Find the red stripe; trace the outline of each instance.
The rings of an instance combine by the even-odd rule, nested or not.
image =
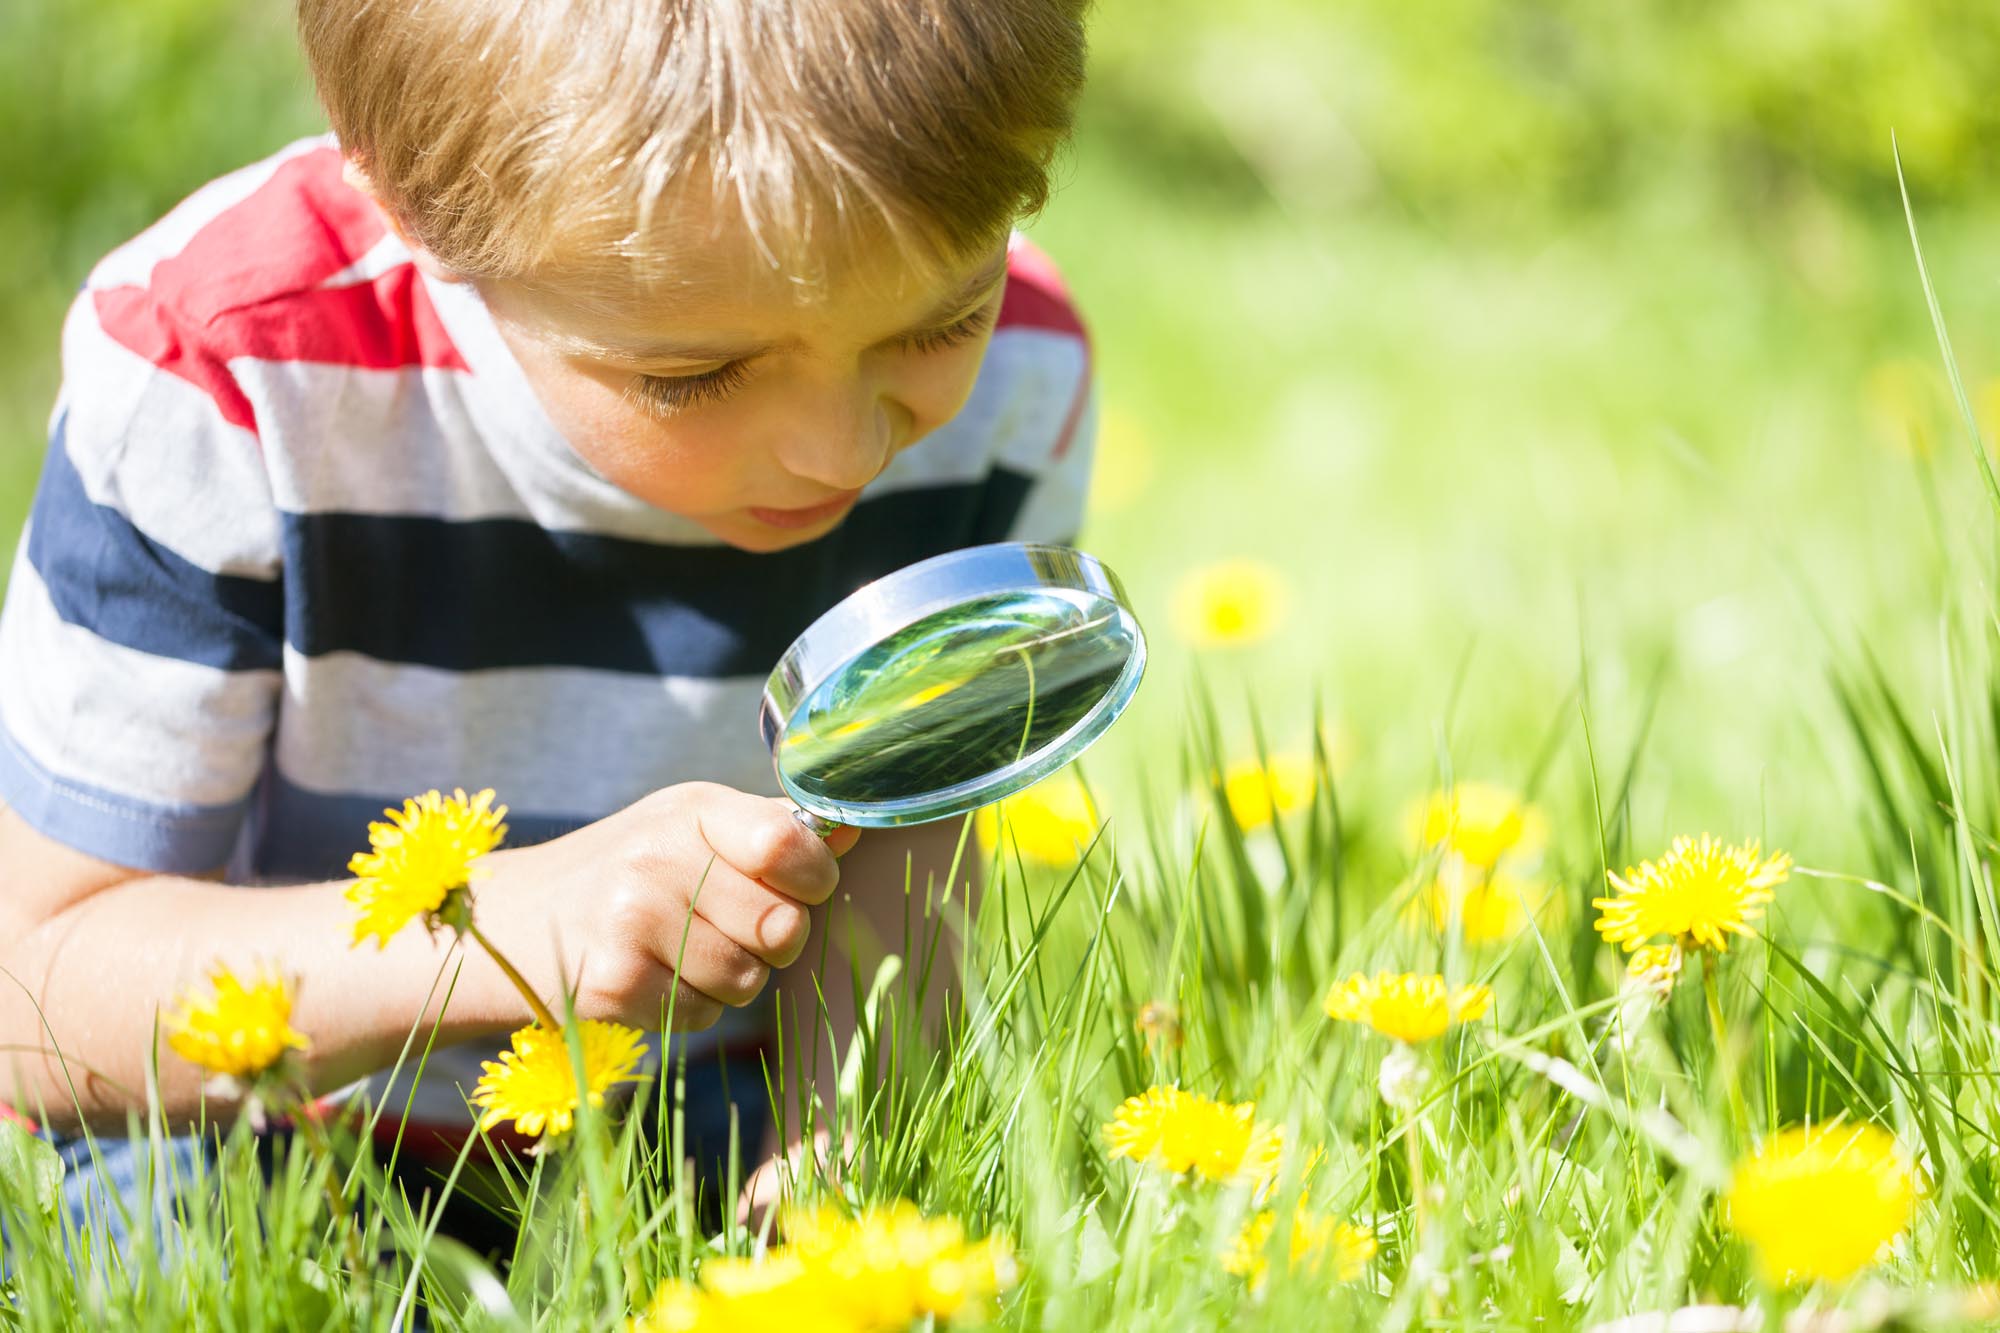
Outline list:
[[[1025,241],[1019,241],[1011,248],[1008,258],[1008,280],[996,324],[996,328],[1030,328],[1066,333],[1087,341],[1087,334],[1056,268],[1048,256]]]
[[[10,1122],[20,1126],[32,1134],[39,1133],[39,1126],[32,1120],[17,1112],[10,1106],[4,1103],[0,1103],[0,1121]]]
[[[453,346],[412,265],[404,263],[367,282],[325,289],[318,285],[355,262],[387,235],[386,224],[370,200],[342,180],[340,155],[332,148],[316,148],[286,161],[255,192],[202,227],[181,252],[156,264],[145,287],[125,286],[92,293],[99,322],[109,337],[209,394],[226,421],[255,433],[254,409],[227,367],[232,358],[307,362],[376,369],[418,366],[465,371],[467,365]]]

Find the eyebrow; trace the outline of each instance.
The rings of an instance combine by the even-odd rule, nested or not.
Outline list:
[[[603,343],[582,339],[563,339],[570,349],[587,354],[600,354],[638,362],[665,360],[727,362],[752,359],[796,344],[796,339],[743,343],[686,343],[669,339]],[[966,310],[1004,275],[1008,263],[1005,251],[944,300],[921,322],[891,339],[926,332],[947,324]]]

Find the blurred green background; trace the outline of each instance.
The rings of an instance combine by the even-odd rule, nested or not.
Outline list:
[[[1848,854],[1855,762],[1830,720],[1828,645],[1864,643],[1922,699],[1934,670],[1945,557],[1982,501],[1945,393],[1898,201],[1890,134],[1897,134],[1935,277],[1980,409],[2000,419],[2000,297],[1989,262],[2000,107],[2000,11],[1987,0],[1628,0],[1437,0],[1418,6],[1386,0],[1107,0],[1094,13],[1094,78],[1056,200],[1033,230],[1064,265],[1094,331],[1104,406],[1099,490],[1085,542],[1123,572],[1158,643],[1154,679],[1093,775],[1114,787],[1183,734],[1196,653],[1176,637],[1171,607],[1184,578],[1217,561],[1248,556],[1280,570],[1289,591],[1284,619],[1263,642],[1199,656],[1239,749],[1254,705],[1275,749],[1303,745],[1316,693],[1337,732],[1343,782],[1396,800],[1435,781],[1443,755],[1459,774],[1520,782],[1558,723],[1557,805],[1585,810],[1575,687],[1587,681],[1594,736],[1615,771],[1658,705],[1634,793],[1640,841],[1699,826],[1774,837],[1810,862]],[[17,531],[40,462],[62,308],[94,259],[207,179],[320,127],[281,7],[238,0],[8,0],[0,20],[0,294],[0,530]]]

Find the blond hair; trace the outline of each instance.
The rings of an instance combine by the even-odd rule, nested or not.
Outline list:
[[[1068,133],[1083,75],[1082,0],[298,0],[300,36],[341,147],[403,227],[444,265],[470,278],[507,279],[556,273],[586,280],[658,281],[699,260],[703,244],[686,232],[689,218],[740,220],[768,265],[803,271],[843,247],[893,241],[907,262],[955,263],[1000,240],[1014,222],[1045,202],[1051,160]]]

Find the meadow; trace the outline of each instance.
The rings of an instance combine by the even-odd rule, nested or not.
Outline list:
[[[1096,74],[1058,196],[1032,233],[1061,263],[1091,324],[1104,412],[1095,498],[1083,542],[1125,577],[1157,652],[1139,703],[1080,768],[971,833],[988,885],[974,920],[936,886],[912,885],[903,969],[855,981],[870,1023],[832,1128],[839,1159],[804,1192],[828,1210],[775,1229],[705,1225],[674,1160],[672,1077],[623,1117],[581,1109],[561,1148],[516,1165],[508,1206],[527,1217],[519,1252],[496,1264],[430,1232],[430,1203],[398,1194],[333,1125],[261,1163],[243,1126],[119,1261],[57,1222],[48,1154],[0,1122],[0,1328],[403,1328],[419,1305],[435,1328],[903,1328],[1838,1329],[1983,1327],[2000,1317],[2000,1214],[1995,1208],[2000,1023],[1998,498],[1985,462],[2000,423],[2000,295],[1987,260],[2000,25],[1970,4],[1853,2],[1835,24],[1784,23],[1756,5],[1595,7],[1456,0],[1420,21],[1383,2],[1331,8],[1258,0],[1224,18],[1182,1],[1097,10]],[[92,259],[208,177],[319,127],[280,13],[210,0],[29,2],[0,14],[0,241],[17,260],[0,297],[0,529],[19,528],[39,465],[60,312]],[[1647,918],[1641,955],[1603,937],[1626,885],[1723,885],[1690,921]],[[913,1013],[914,981],[948,950],[967,977],[961,1008]],[[1894,132],[1952,357],[1941,350],[1895,172]],[[1345,987],[1383,973],[1440,977],[1437,994]],[[1733,861],[1672,848],[1707,832],[1742,853]],[[1736,922],[1724,951],[1694,921]]]

